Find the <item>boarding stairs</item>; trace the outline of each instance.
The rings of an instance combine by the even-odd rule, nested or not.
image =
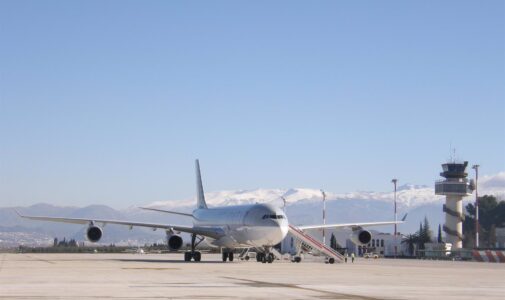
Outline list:
[[[300,241],[306,246],[310,248],[319,252],[328,258],[332,258],[339,263],[343,262],[344,258],[342,255],[326,245],[320,242],[308,234],[307,234],[300,229],[292,225],[289,225],[289,231],[294,237]]]

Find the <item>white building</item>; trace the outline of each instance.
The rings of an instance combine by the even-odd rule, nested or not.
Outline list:
[[[499,248],[505,248],[505,227],[501,228],[496,228],[495,232],[496,236],[496,247]]]
[[[425,243],[424,256],[427,257],[431,258],[444,257],[449,256],[451,253],[452,244],[450,243]]]
[[[361,256],[366,253],[371,253],[376,254],[382,256],[391,257],[395,256],[395,246],[396,248],[396,255],[401,256],[408,255],[408,246],[402,243],[403,236],[399,233],[396,237],[392,234],[386,233],[372,233],[372,239],[369,244],[361,246],[355,244],[349,239],[347,239],[346,244],[347,250],[349,254],[354,252],[356,256]]]
[[[331,246],[331,239],[332,233],[335,237],[337,242],[341,247],[345,247],[345,240],[348,238],[350,231],[345,229],[339,230],[326,230],[326,234],[325,243],[327,246]],[[296,240],[289,232],[285,238],[281,243],[281,253],[285,253],[296,254]],[[320,230],[310,230],[312,231],[307,231],[307,235],[308,234],[319,242],[323,242],[322,234]]]

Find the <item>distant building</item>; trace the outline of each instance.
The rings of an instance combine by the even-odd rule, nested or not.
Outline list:
[[[496,247],[499,248],[505,248],[505,227],[501,228],[496,228],[495,232],[496,234]]]
[[[288,253],[293,255],[296,254],[296,240],[289,232],[287,235],[281,243],[281,253]]]
[[[368,245],[356,245],[353,241],[348,238],[350,232],[335,230],[329,233],[335,234],[340,245],[345,248],[348,253],[354,253],[358,256],[361,256],[365,253],[374,253],[382,256],[393,257],[395,253],[395,245],[397,248],[397,256],[404,256],[408,255],[408,245],[402,243],[404,236],[398,233],[396,240],[393,234],[387,233],[383,233],[372,231],[372,239]],[[296,254],[296,239],[289,233],[281,243],[281,253],[285,253]],[[318,241],[323,241],[319,232],[310,232],[311,236]],[[329,246],[330,239],[327,239],[327,245]],[[340,241],[345,242],[346,243],[341,243]]]
[[[408,250],[406,245],[402,243],[403,236],[399,233],[396,237],[392,234],[386,233],[372,233],[372,239],[369,244],[365,245],[357,245],[349,239],[346,240],[346,246],[348,253],[354,253],[360,257],[366,253],[373,253],[378,255],[383,256],[391,257],[395,255],[395,245],[397,248],[397,256],[403,256],[408,254]]]
[[[441,257],[439,258],[445,257],[451,254],[452,243],[425,243],[424,256],[430,258],[434,258]]]

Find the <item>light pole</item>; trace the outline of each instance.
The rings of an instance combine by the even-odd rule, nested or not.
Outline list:
[[[479,230],[480,232],[479,223],[479,209],[478,190],[478,169],[481,165],[473,165],[472,167],[475,171],[475,247],[478,248],[479,246]]]
[[[397,253],[397,244],[396,242],[397,238],[397,226],[396,221],[397,223],[397,203],[396,199],[397,185],[398,180],[396,179],[392,179],[392,183],[394,184],[394,222],[395,220],[394,229],[394,254],[396,259]]]
[[[321,189],[321,191],[323,198],[323,225],[326,225],[326,206],[325,202],[326,196],[325,192]],[[322,229],[323,245],[326,245],[325,240],[325,228],[323,227]]]

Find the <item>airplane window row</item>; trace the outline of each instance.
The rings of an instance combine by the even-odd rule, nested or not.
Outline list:
[[[271,215],[265,215],[261,218],[264,219],[269,219],[267,218],[274,219],[284,219],[284,216],[282,215],[277,215],[273,214]]]

